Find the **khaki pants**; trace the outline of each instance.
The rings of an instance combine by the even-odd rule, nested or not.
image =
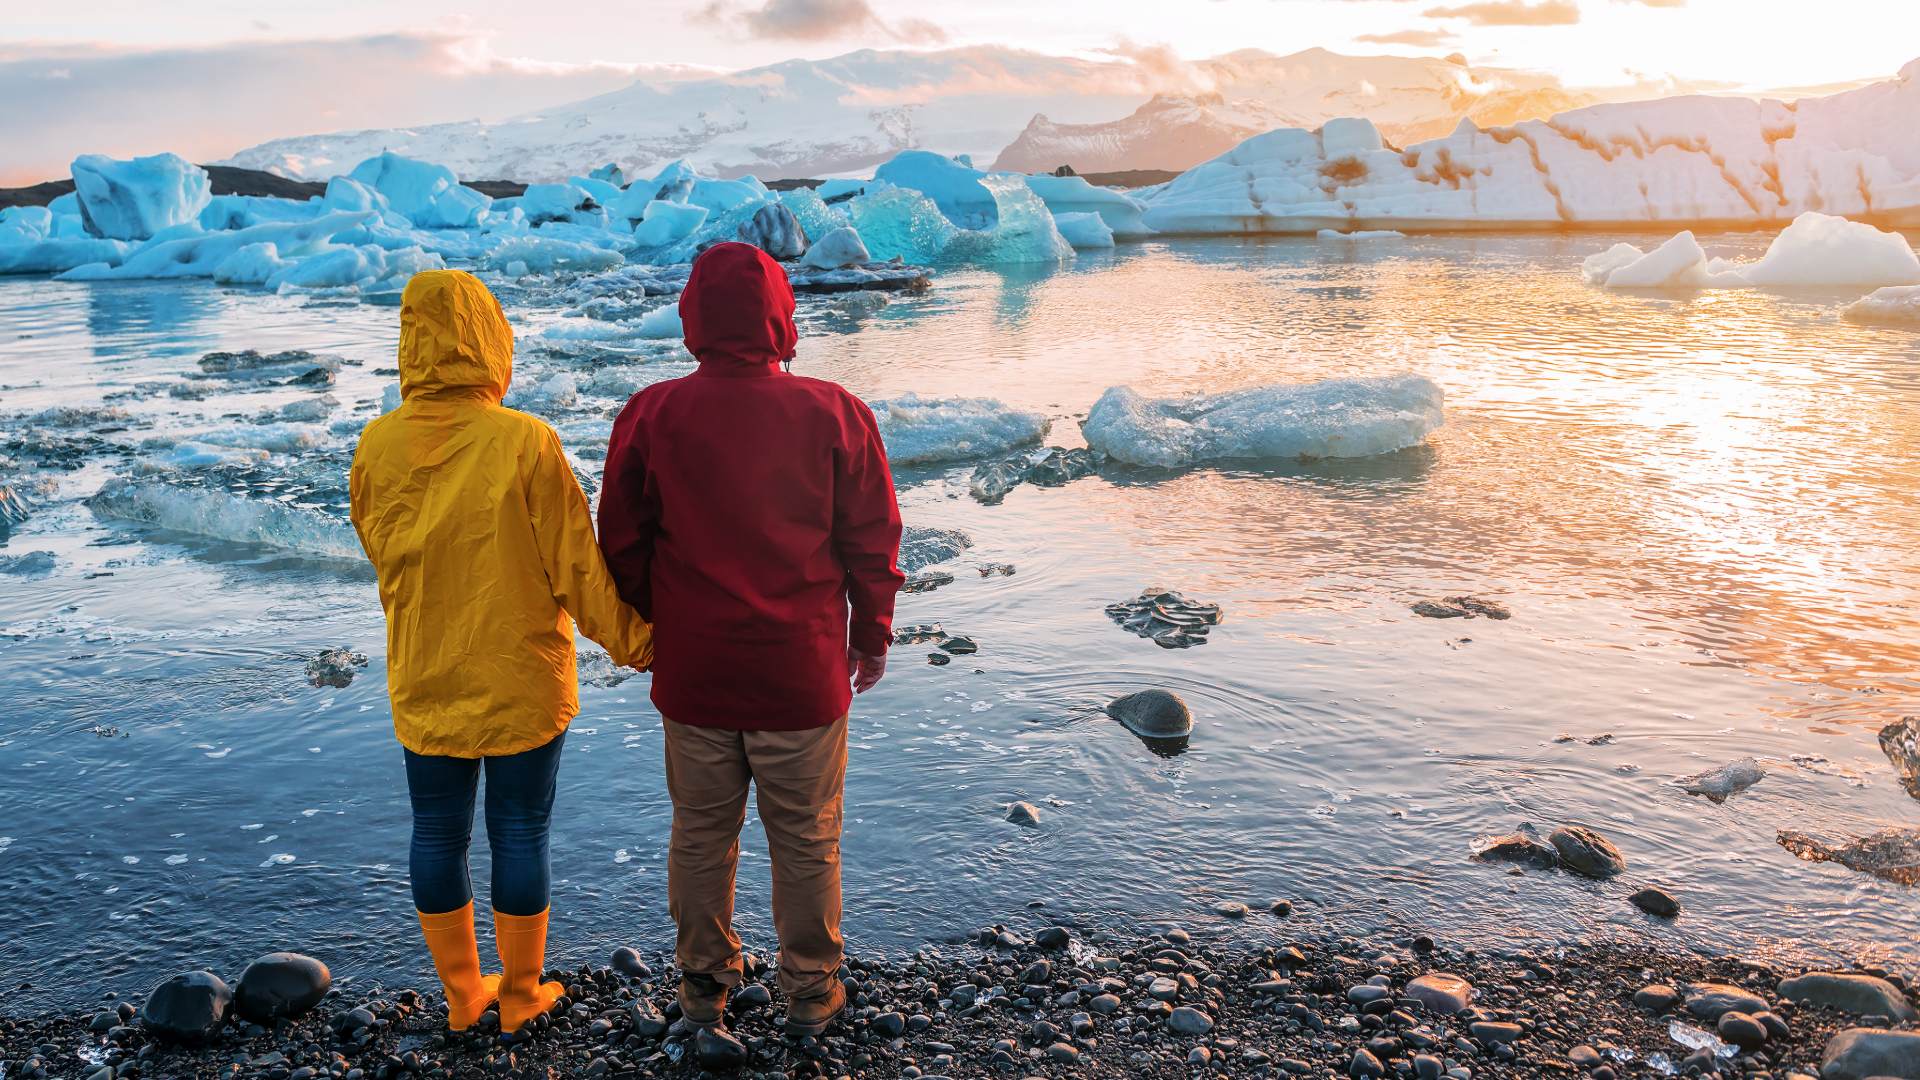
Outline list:
[[[676,956],[682,971],[709,975],[730,986],[741,980],[740,942],[732,927],[736,871],[749,782],[753,782],[771,860],[773,917],[780,944],[779,984],[790,999],[824,993],[842,960],[840,855],[848,722],[845,716],[828,726],[802,731],[733,731],[664,722],[666,779],[674,807],[669,860],[668,904],[678,930]]]

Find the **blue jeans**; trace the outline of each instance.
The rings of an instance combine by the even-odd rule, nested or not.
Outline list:
[[[421,913],[437,914],[459,910],[473,898],[468,862],[475,797],[483,766],[486,774],[485,811],[487,837],[492,857],[492,909],[516,917],[538,915],[549,908],[549,829],[559,761],[565,733],[540,747],[514,755],[474,759],[422,755],[405,750],[405,764],[413,815],[410,866],[414,904]]]

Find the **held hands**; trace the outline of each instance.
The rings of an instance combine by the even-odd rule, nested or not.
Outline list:
[[[886,656],[884,652],[877,655],[868,655],[850,646],[847,655],[848,676],[852,681],[853,690],[857,694],[862,694],[871,689],[881,680],[886,668]]]

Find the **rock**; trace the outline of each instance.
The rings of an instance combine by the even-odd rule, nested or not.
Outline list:
[[[1615,876],[1626,869],[1626,860],[1619,850],[1601,834],[1590,828],[1578,825],[1563,825],[1553,830],[1548,839],[1558,854],[1563,865],[1569,869],[1589,877],[1603,879]]]
[[[1685,998],[1685,1006],[1692,1015],[1707,1020],[1716,1021],[1727,1012],[1756,1013],[1768,1009],[1767,1001],[1759,996],[1741,988],[1727,984],[1705,983],[1690,987]]]
[[[1900,1032],[1882,1029],[1853,1028],[1842,1031],[1830,1039],[1822,1055],[1820,1073],[1822,1080],[1868,1080],[1872,1078],[1888,1078],[1892,1080],[1920,1080],[1920,1032]]]
[[[1635,992],[1634,1005],[1658,1013],[1663,1013],[1673,1008],[1681,1002],[1683,996],[1674,987],[1663,984],[1650,984]]]
[[[1724,803],[1729,797],[1755,785],[1765,776],[1765,771],[1754,757],[1746,757],[1709,771],[1679,778],[1676,783],[1689,793],[1706,797],[1715,804]]]
[[[1879,745],[1893,766],[1903,787],[1912,798],[1920,799],[1920,717],[1908,716],[1881,729],[1878,735]]]
[[[764,985],[757,983],[747,983],[738,987],[731,997],[731,1003],[736,1011],[764,1007],[772,1003],[771,991]]]
[[[1221,623],[1223,616],[1220,607],[1191,600],[1179,593],[1155,588],[1149,589],[1133,600],[1106,606],[1105,612],[1114,622],[1130,632],[1170,649],[1190,647],[1205,643],[1210,628]]]
[[[978,652],[978,646],[971,638],[957,635],[947,638],[939,643],[939,648],[955,655],[972,654]]]
[[[1920,1016],[1899,989],[1884,979],[1863,974],[1814,972],[1781,981],[1778,986],[1780,996],[1800,1004],[1829,1008],[1861,1016],[1879,1015],[1904,1023],[1920,1020]]]
[[[1457,975],[1446,973],[1429,973],[1411,980],[1405,987],[1404,996],[1418,1001],[1430,1012],[1440,1015],[1451,1015],[1467,1009],[1472,1003],[1474,989],[1467,980]]]
[[[1716,1030],[1720,1038],[1746,1051],[1756,1050],[1767,1041],[1769,1034],[1765,1026],[1752,1015],[1739,1011],[1729,1011],[1721,1015],[1716,1024]]]
[[[1893,827],[1837,845],[1831,845],[1803,833],[1791,830],[1779,831],[1777,842],[1797,857],[1810,862],[1834,861],[1851,869],[1903,885],[1920,884],[1920,828]]]
[[[1444,1074],[1445,1068],[1444,1061],[1440,1058],[1425,1054],[1418,1054],[1412,1060],[1413,1069],[1418,1080],[1438,1080]]]
[[[1071,935],[1065,928],[1056,926],[1043,929],[1035,935],[1035,944],[1040,948],[1055,951],[1066,949],[1071,942]]]
[[[1193,1007],[1183,1006],[1172,1009],[1166,1020],[1166,1026],[1177,1034],[1192,1036],[1203,1035],[1212,1029],[1213,1021],[1207,1014]]]
[[[1570,1064],[1582,1069],[1591,1070],[1604,1064],[1604,1060],[1597,1050],[1589,1045],[1582,1044],[1574,1047],[1568,1051],[1567,1057]]]
[[[234,997],[227,984],[209,971],[194,971],[175,976],[155,988],[148,997],[141,1011],[142,1025],[159,1039],[192,1044],[203,1042],[218,1032],[225,1023]]]
[[[1052,965],[1048,960],[1036,960],[1023,971],[1020,980],[1021,985],[1047,984],[1052,978]]]
[[[874,1033],[885,1039],[897,1038],[904,1034],[906,1027],[906,1018],[901,1012],[889,1011],[874,1016],[870,1022],[870,1026]]]
[[[1038,826],[1040,815],[1038,809],[1030,803],[1022,801],[1016,801],[1007,805],[1005,818],[1008,821],[1025,826]]]
[[[653,974],[649,966],[645,964],[638,952],[630,947],[622,946],[613,951],[610,962],[612,969],[631,978],[643,980],[650,978]]]
[[[1560,856],[1555,847],[1541,840],[1523,825],[1522,831],[1504,835],[1476,839],[1472,845],[1473,857],[1480,860],[1514,863],[1541,869],[1557,869],[1560,865]]]
[[[306,661],[306,676],[311,686],[341,688],[349,686],[360,669],[369,665],[368,657],[341,646],[341,648],[325,649]]]
[[[1146,992],[1149,996],[1162,1001],[1171,1001],[1179,995],[1179,985],[1174,979],[1162,976],[1154,978],[1148,984]]]
[[[1389,987],[1369,983],[1351,986],[1347,991],[1346,998],[1350,1003],[1363,1006],[1372,1002],[1386,999],[1393,994]]]
[[[1107,704],[1105,713],[1141,738],[1172,739],[1189,737],[1193,729],[1192,715],[1186,703],[1175,693],[1160,689],[1149,689],[1128,694],[1114,699]]]
[[[942,652],[929,652],[926,657],[927,663],[931,666],[948,666],[951,662],[952,658],[949,654]]]
[[[1245,919],[1250,912],[1246,904],[1235,901],[1222,901],[1214,905],[1214,913],[1222,917],[1232,919]]]
[[[1382,1077],[1386,1075],[1385,1067],[1375,1055],[1365,1048],[1357,1049],[1348,1066],[1348,1076],[1360,1080]]]
[[[748,1059],[748,1052],[744,1044],[723,1028],[717,1027],[702,1027],[696,1033],[694,1039],[695,1057],[702,1067],[715,1072],[733,1071],[744,1065]]]
[[[325,964],[311,957],[291,952],[275,952],[259,957],[245,968],[233,990],[234,1004],[241,1016],[256,1023],[266,1024],[277,1018],[302,1016],[322,1000],[331,986],[331,975]]]
[[[648,998],[642,996],[634,999],[629,1007],[629,1016],[633,1033],[645,1039],[658,1039],[668,1031],[670,1024],[661,1012]]]
[[[1119,1010],[1122,1005],[1121,999],[1112,993],[1106,993],[1095,996],[1087,1002],[1087,1007],[1090,1012],[1101,1015],[1110,1015]]]
[[[1505,620],[1511,617],[1509,610],[1500,602],[1470,595],[1454,595],[1435,600],[1422,600],[1412,605],[1413,612],[1423,617],[1434,618],[1471,618],[1483,616],[1495,620]]]
[[[1645,886],[1633,893],[1628,899],[1638,908],[1651,915],[1662,918],[1671,919],[1677,917],[1681,910],[1679,903],[1669,892],[1657,886]]]
[[[911,575],[927,567],[952,560],[974,545],[971,537],[961,530],[908,525],[904,528],[897,562],[902,571]],[[900,642],[896,631],[896,644]]]
[[[849,226],[841,226],[828,231],[809,246],[800,260],[804,265],[818,269],[829,270],[852,266],[860,266],[872,261],[871,255],[856,230]]]
[[[937,570],[925,572],[908,577],[900,588],[900,592],[908,594],[920,594],[927,593],[954,582],[955,578],[952,574]]]
[[[1469,1033],[1484,1044],[1493,1045],[1510,1043],[1522,1037],[1526,1030],[1516,1023],[1492,1021],[1476,1021],[1469,1025]]]
[[[737,236],[740,241],[759,247],[776,260],[798,259],[807,252],[809,244],[804,230],[791,210],[781,202],[770,202],[760,207],[748,222],[743,223],[737,230]]]

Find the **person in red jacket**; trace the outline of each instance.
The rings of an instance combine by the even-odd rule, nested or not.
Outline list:
[[[734,882],[749,782],[754,784],[771,855],[774,921],[780,943],[779,981],[789,1001],[787,1029],[817,1035],[843,1009],[840,854],[850,692],[871,689],[884,673],[895,595],[905,578],[896,565],[902,527],[885,452],[873,415],[863,402],[836,384],[783,371],[797,344],[793,296],[785,271],[756,246],[723,242],[698,256],[679,304],[687,346],[700,363],[694,374],[649,386],[631,398],[615,423],[608,450],[599,518],[601,546],[622,598],[655,625],[652,699],[664,718],[666,777],[674,807],[669,860],[669,906],[678,930],[681,1009],[694,1026],[718,1024],[730,989],[743,977],[739,940],[732,928]]]

